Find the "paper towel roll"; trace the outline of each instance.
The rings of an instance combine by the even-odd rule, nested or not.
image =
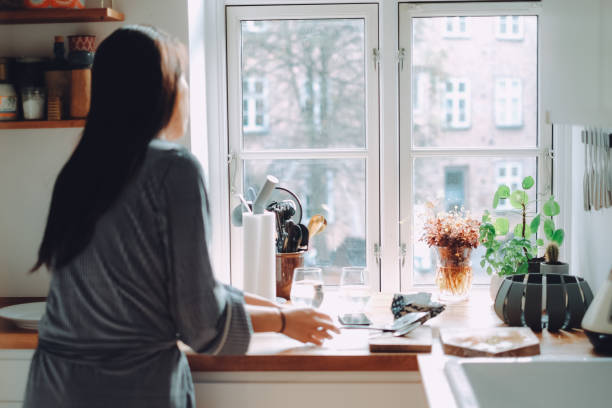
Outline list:
[[[254,293],[269,299],[274,299],[276,295],[275,276],[275,247],[274,243],[275,225],[276,219],[274,213],[266,212],[263,214],[243,214],[243,269],[244,277],[243,289],[248,292]]]

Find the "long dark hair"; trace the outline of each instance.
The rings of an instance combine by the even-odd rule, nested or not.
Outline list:
[[[67,264],[85,248],[91,240],[97,221],[111,206],[140,167],[144,159],[148,145],[169,123],[174,110],[179,80],[183,73],[184,57],[182,45],[164,33],[152,27],[144,26],[129,26],[115,31],[100,44],[96,53],[92,70],[91,106],[80,142],[58,176],[54,187],[45,231],[38,253],[38,259],[31,272],[44,265],[51,269],[57,269]]]

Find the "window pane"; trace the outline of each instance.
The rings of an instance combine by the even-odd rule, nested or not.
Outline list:
[[[433,202],[437,211],[447,211],[455,208],[464,209],[480,220],[485,209],[489,210],[494,217],[502,214],[510,219],[511,232],[520,221],[520,215],[503,199],[495,213],[492,209],[493,194],[500,184],[506,184],[511,187],[520,187],[522,179],[529,175],[536,177],[536,158],[465,157],[441,158],[414,158],[413,179],[414,209],[414,252],[413,259],[415,284],[433,284],[435,274],[435,253],[420,240],[422,233],[422,225],[428,213],[426,202]],[[490,279],[479,263],[484,249],[480,247],[472,253],[472,265],[475,283],[489,283]],[[535,187],[529,191],[531,199],[535,198]]]
[[[445,28],[448,17],[425,17],[413,18],[412,82],[416,81],[416,74],[427,75],[429,80],[421,83],[421,98],[418,111],[413,109],[413,146],[418,147],[479,147],[498,148],[535,147],[537,143],[537,46],[537,16],[522,16],[520,20],[511,20],[521,22],[522,36],[511,41],[499,41],[495,34],[500,31],[507,32],[506,25],[511,19],[493,15],[492,17],[466,17],[465,23],[469,25],[470,36],[458,41],[448,37]],[[465,105],[464,115],[458,116],[459,112],[450,112],[449,98]],[[507,90],[503,96],[497,95],[503,87]],[[498,78],[510,78],[504,82],[499,82]],[[512,101],[515,97],[519,98],[514,105]],[[504,112],[500,112],[504,103]],[[505,109],[515,109],[509,112]]]
[[[243,128],[244,149],[252,151],[268,149],[297,148],[365,148],[365,70],[366,56],[364,42],[365,28],[363,19],[322,19],[318,20],[281,20],[265,21],[265,33],[248,29],[247,21],[242,21],[242,77],[259,78],[251,86],[251,90],[264,96],[266,125],[264,129]]]
[[[338,284],[342,266],[366,266],[366,210],[365,206],[366,184],[366,159],[333,159],[331,160],[245,160],[245,191],[252,186],[258,192],[267,174],[271,174],[279,178],[281,186],[287,188],[296,194],[302,203],[303,211],[302,223],[306,225],[313,215],[320,214],[326,218],[328,223],[326,229],[310,241],[310,248],[306,255],[305,264],[322,267],[325,284]]]

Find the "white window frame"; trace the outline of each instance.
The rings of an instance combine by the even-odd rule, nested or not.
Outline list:
[[[448,78],[443,84],[444,97],[442,99],[444,105],[443,110],[445,116],[444,121],[444,125],[447,129],[458,130],[463,130],[471,128],[471,85],[469,79],[465,78]],[[463,121],[460,117],[462,110],[459,106],[462,100],[464,103],[463,112],[464,116]],[[448,104],[449,99],[451,101],[452,107],[449,113]],[[450,124],[446,119],[450,112],[452,120],[451,118]],[[451,91],[448,90],[448,85],[451,84]],[[463,86],[463,91],[459,90],[462,84]]]
[[[523,126],[523,111],[522,88],[522,82],[520,78],[508,77],[496,78],[494,87],[495,125],[499,128],[515,128]],[[514,109],[513,102],[514,98],[519,101],[516,110],[519,117],[515,120],[513,116]],[[499,103],[504,100],[504,107]],[[514,87],[514,83],[518,83],[518,87]]]
[[[527,158],[536,157],[538,165],[538,193],[550,192],[552,177],[549,152],[551,151],[551,128],[542,122],[542,98],[538,98],[538,145],[533,148],[428,148],[412,147],[411,69],[412,43],[411,38],[413,17],[477,16],[524,15],[535,15],[539,17],[538,36],[541,42],[541,5],[526,2],[500,3],[419,4],[409,3],[399,5],[399,48],[405,50],[404,69],[399,72],[400,99],[407,102],[400,102],[399,128],[400,142],[400,220],[405,220],[400,229],[400,248],[405,248],[404,259],[400,264],[400,290],[414,290],[412,267],[413,263],[413,228],[412,215],[414,209],[412,187],[412,173],[413,161],[420,157],[451,157],[457,155],[475,157],[482,157]],[[541,95],[542,50],[538,46],[538,95]]]
[[[516,16],[509,15],[505,16],[499,16],[495,29],[496,31],[496,38],[499,40],[507,40],[518,41],[523,40],[524,36],[524,24],[523,20],[521,16]],[[513,31],[514,21],[514,17],[518,17],[517,24],[518,30],[515,34]],[[503,18],[505,18],[506,30],[504,34],[501,29]]]
[[[380,195],[379,182],[380,148],[379,117],[379,78],[377,68],[372,57],[373,50],[378,48],[378,4],[335,4],[331,5],[316,5],[254,6],[226,7],[227,49],[228,152],[232,161],[229,170],[231,184],[225,212],[239,203],[233,193],[243,191],[243,160],[258,159],[338,159],[357,158],[366,160],[366,256],[370,280],[371,290],[380,291],[380,272],[379,263],[373,249],[380,241]],[[259,151],[246,151],[242,143],[241,46],[241,21],[248,20],[293,19],[329,19],[331,18],[344,18],[363,19],[365,23],[366,142],[365,148],[345,149],[286,149]],[[230,230],[231,272],[231,283],[238,287],[242,287],[243,276],[242,243],[242,229],[231,226]]]

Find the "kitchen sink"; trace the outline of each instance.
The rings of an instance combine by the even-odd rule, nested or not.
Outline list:
[[[559,408],[568,407],[612,407],[612,358],[554,358],[546,357],[456,359],[448,361],[445,366],[445,373],[447,377],[458,407],[464,408],[549,407]]]

